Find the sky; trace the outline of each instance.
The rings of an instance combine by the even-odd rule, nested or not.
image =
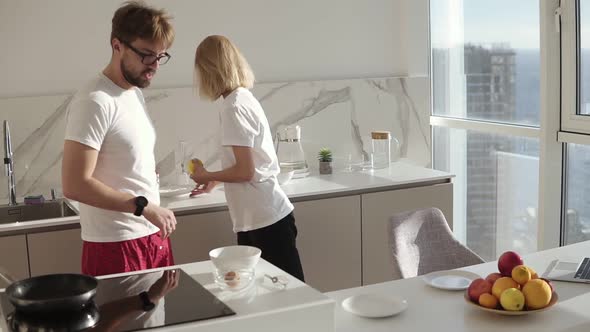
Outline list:
[[[444,31],[433,31],[433,41],[436,45],[440,40],[443,44],[450,41],[480,44],[507,43],[511,48],[520,49],[525,48],[538,50],[540,41],[539,14],[539,1],[545,0],[431,0],[431,15],[433,27],[442,26]],[[590,0],[580,0],[580,8],[581,38],[582,48],[590,48]],[[464,25],[461,35],[448,36],[454,32],[449,26],[461,19]]]
[[[478,43],[496,43],[500,42],[507,43],[513,48],[539,48],[539,0],[463,0],[464,18],[464,34],[465,42]]]

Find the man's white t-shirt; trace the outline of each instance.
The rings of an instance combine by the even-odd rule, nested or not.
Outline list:
[[[155,130],[146,110],[144,99],[140,89],[135,87],[128,90],[120,88],[102,73],[75,94],[68,108],[65,139],[75,141],[99,151],[96,165],[93,177],[117,191],[126,192],[135,196],[144,195],[151,204],[159,205],[160,201],[155,165],[154,149],[156,138]],[[160,230],[144,218],[132,214],[102,209],[80,203],[81,236],[83,240],[91,242],[115,242],[139,238],[155,233]]]
[[[234,232],[249,231],[268,226],[280,220],[293,211],[293,206],[279,185],[276,177],[280,170],[268,122],[261,105],[248,89],[238,88],[226,97],[223,102],[223,109],[220,114],[222,151],[221,160],[223,169],[231,167],[235,162],[232,146],[242,146],[252,148],[255,173],[251,181],[239,183],[224,183],[225,193],[229,210],[233,225]]]

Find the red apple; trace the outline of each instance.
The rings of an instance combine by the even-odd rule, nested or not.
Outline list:
[[[494,273],[490,273],[485,279],[493,285],[496,280],[502,277],[502,274],[496,272]]]
[[[472,281],[468,288],[468,295],[473,302],[478,303],[479,298],[481,294],[487,293],[491,293],[492,287],[492,283],[481,278],[479,278]]]
[[[546,282],[550,287],[552,292],[554,291],[554,286],[551,281],[545,278],[539,278],[542,280]]]
[[[498,262],[498,269],[500,273],[504,276],[510,277],[514,267],[519,265],[523,265],[523,261],[520,255],[515,252],[511,251],[506,251],[499,257]]]

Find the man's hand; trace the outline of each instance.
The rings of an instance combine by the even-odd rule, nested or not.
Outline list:
[[[172,211],[168,209],[152,204],[148,204],[143,211],[143,216],[154,225],[161,230],[161,235],[162,239],[167,239],[170,235],[176,228],[177,221]]]
[[[161,278],[156,281],[150,288],[147,292],[150,300],[154,303],[156,303],[163,297],[178,286],[179,278],[180,273],[176,270],[165,270]]]

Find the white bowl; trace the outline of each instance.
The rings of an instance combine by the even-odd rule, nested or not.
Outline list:
[[[277,179],[280,185],[285,184],[289,182],[293,176],[295,171],[293,170],[289,170],[291,171],[282,171],[277,175]]]
[[[246,288],[254,279],[255,274],[254,272],[261,255],[261,250],[255,247],[237,245],[218,248],[214,249],[209,252],[210,259],[215,267],[214,273],[215,281],[221,288],[236,291]]]

